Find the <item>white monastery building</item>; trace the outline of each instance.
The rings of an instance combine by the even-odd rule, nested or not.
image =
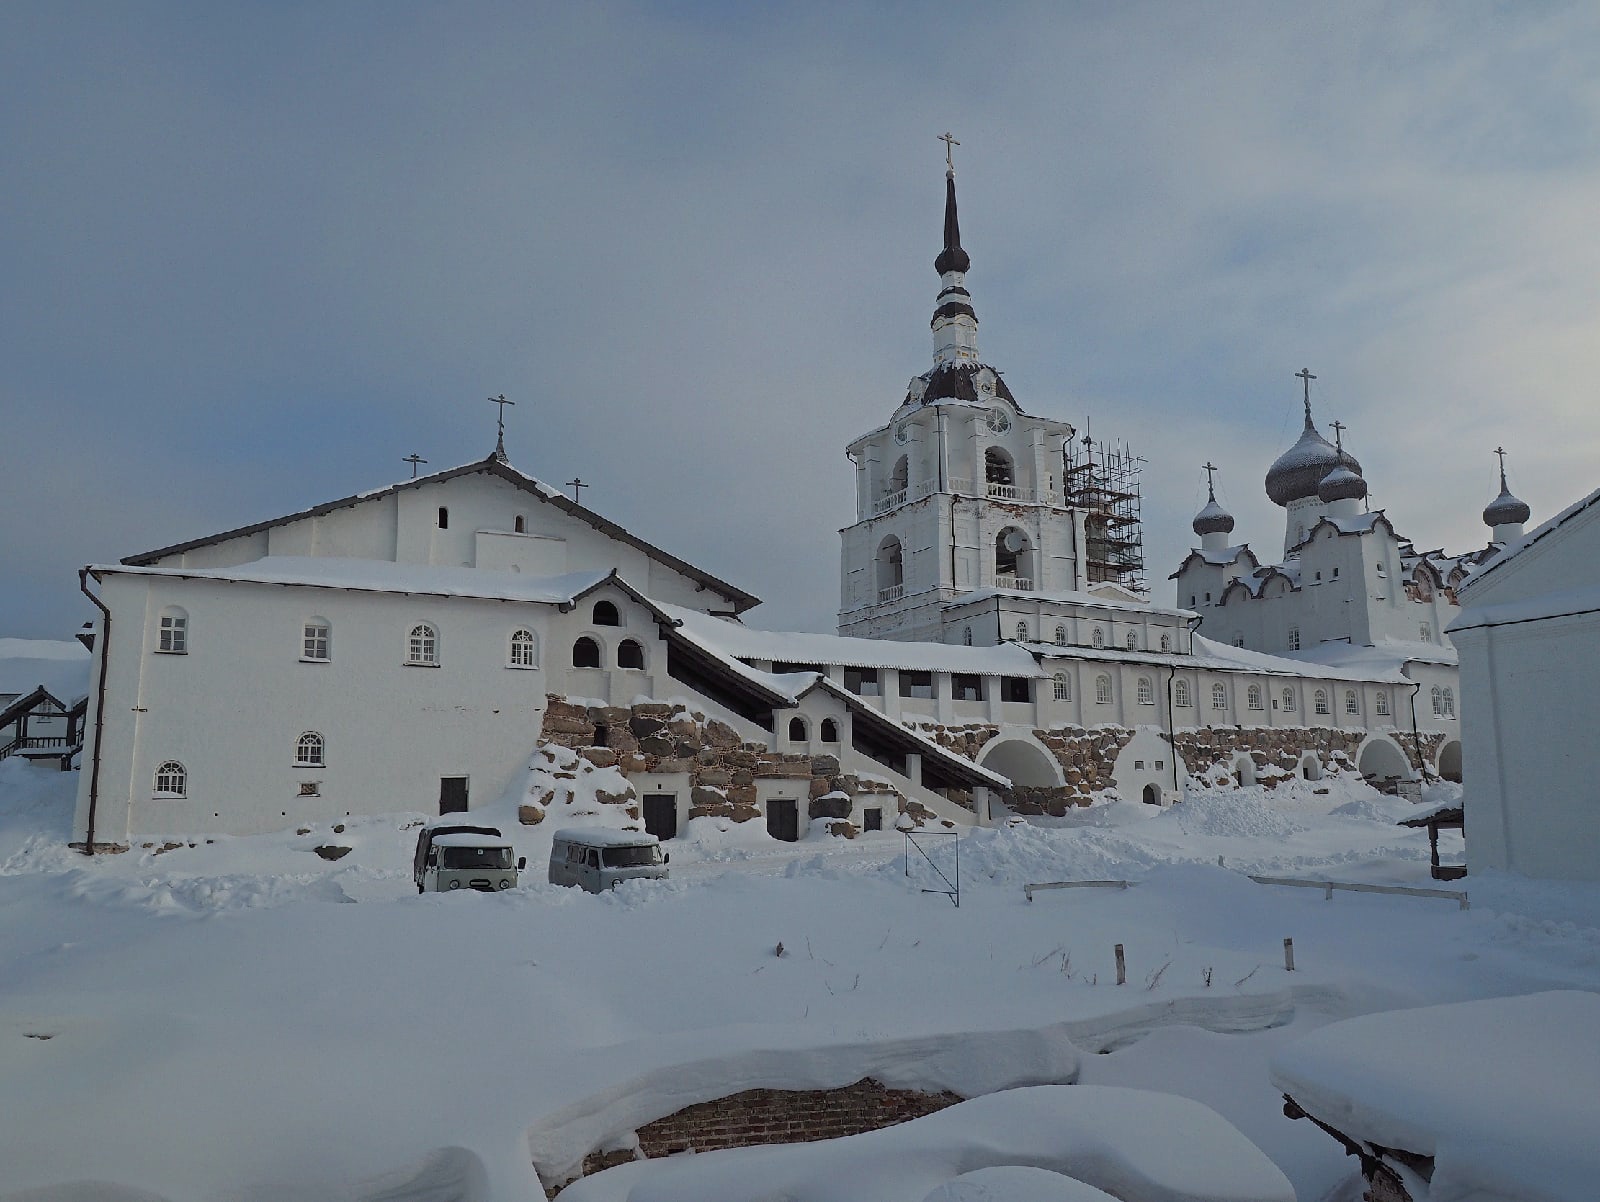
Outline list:
[[[1598,490],[1536,529],[1466,580],[1460,591],[1462,610],[1448,629],[1460,653],[1464,703],[1467,852],[1469,869],[1498,868],[1536,877],[1600,880],[1600,806],[1596,806],[1593,740],[1600,714],[1593,685],[1596,649],[1600,639],[1600,497]],[[1529,512],[1505,489],[1486,515],[1525,521]]]
[[[774,838],[797,839],[816,821],[843,835],[895,825],[990,823],[1012,814],[1058,813],[1106,793],[1168,805],[1192,778],[1212,787],[1355,770],[1395,788],[1460,762],[1455,713],[1413,706],[1423,664],[1454,675],[1440,607],[1429,608],[1435,661],[1420,655],[1309,659],[1263,637],[1264,616],[1237,636],[1213,614],[1253,612],[1254,597],[1308,592],[1307,569],[1363,580],[1447,584],[1436,564],[1405,549],[1381,515],[1356,514],[1344,494],[1296,509],[1309,523],[1292,559],[1255,587],[1249,548],[1222,548],[1209,518],[1204,547],[1180,569],[1180,595],[1196,581],[1188,607],[1152,606],[1142,589],[1137,457],[1076,438],[1069,423],[1025,413],[998,371],[980,361],[950,169],[931,370],[916,378],[886,424],[851,442],[859,519],[843,531],[840,635],[774,633],[743,624],[757,598],[653,545],[511,466],[501,444],[487,459],[84,571],[82,588],[98,608],[74,843],[88,852],[171,836],[253,832],[405,810],[444,814],[523,794],[531,763],[560,749],[627,780],[613,800],[666,838],[692,819],[761,820]],[[1302,617],[1306,638],[1331,635]],[[1232,589],[1252,602],[1211,601]]]

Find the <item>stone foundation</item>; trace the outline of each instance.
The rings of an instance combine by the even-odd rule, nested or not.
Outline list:
[[[818,817],[818,803],[837,793],[847,799],[881,793],[885,809],[896,815],[908,811],[905,797],[886,782],[866,780],[843,772],[838,756],[774,752],[762,743],[744,742],[733,728],[714,718],[663,703],[640,703],[628,708],[578,704],[550,694],[543,724],[542,741],[566,746],[598,766],[615,766],[626,776],[646,774],[688,774],[691,792],[688,818],[719,817],[741,823],[761,816],[756,781],[781,779],[803,782],[812,817]],[[821,816],[848,817],[848,803],[841,814],[831,814],[838,801],[829,800]]]

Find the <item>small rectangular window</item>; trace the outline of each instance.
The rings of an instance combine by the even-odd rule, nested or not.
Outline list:
[[[303,658],[307,660],[325,661],[330,658],[329,634],[331,629],[326,625],[315,623],[306,623],[303,628]]]
[[[437,527],[442,530],[448,528],[449,524],[449,512],[447,507],[440,506],[437,511]]]
[[[1024,678],[1002,678],[1002,700],[1008,702],[1026,703],[1032,700],[1031,680]]]
[[[185,616],[177,615],[163,615],[160,620],[159,641],[158,647],[161,652],[173,654],[187,654],[187,620]]]
[[[931,699],[933,695],[932,673],[927,671],[913,671],[901,670],[899,674],[899,695],[903,698]]]
[[[957,673],[952,676],[952,695],[955,700],[974,701],[983,701],[982,677],[978,675]]]
[[[847,690],[857,695],[873,697],[879,695],[879,679],[877,669],[846,667],[844,673],[844,682]]]
[[[1135,771],[1144,770],[1145,765],[1143,760],[1136,760],[1134,765]]]

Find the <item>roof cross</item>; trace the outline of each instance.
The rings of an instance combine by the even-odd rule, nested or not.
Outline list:
[[[1505,457],[1506,453],[1503,447],[1496,447],[1495,452],[1499,460],[1500,477],[1502,490],[1507,489],[1507,484],[1505,472]]]
[[[1344,424],[1336,419],[1330,424],[1330,428],[1334,430],[1336,437],[1336,451],[1342,455],[1342,431],[1347,428]]]
[[[417,476],[418,465],[425,464],[429,462],[414,453],[409,456],[402,459],[402,462],[406,462],[410,464],[412,468],[412,477],[414,480]]]
[[[592,486],[580,480],[581,478],[576,477],[573,481],[566,482],[566,486],[573,488],[574,492],[573,498],[575,503],[580,503],[579,499],[582,488]]]
[[[1216,466],[1208,461],[1203,467],[1206,470],[1208,478],[1208,497],[1210,501],[1215,501],[1214,488],[1214,480],[1213,475],[1216,470],[1218,470]]]
[[[507,400],[505,396],[501,395],[488,398],[489,402],[499,406],[497,417],[497,442],[495,455],[502,460],[506,458],[503,442],[504,424],[504,408],[509,405],[514,406],[516,402]]]
[[[1309,381],[1318,378],[1303,367],[1300,372],[1294,374],[1303,380],[1304,390],[1305,419],[1308,425],[1311,423],[1311,415],[1309,397]]]
[[[937,140],[943,141],[946,145],[947,149],[947,170],[953,175],[953,159],[952,155],[953,147],[961,144],[953,136],[949,131],[937,137]]]

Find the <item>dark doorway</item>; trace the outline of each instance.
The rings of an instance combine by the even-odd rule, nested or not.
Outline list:
[[[677,809],[676,796],[672,794],[645,794],[642,800],[644,825],[646,832],[662,840],[673,839],[677,831]]]
[[[1142,797],[1142,803],[1159,807],[1161,804],[1161,791],[1160,787],[1152,783],[1144,786]]]
[[[882,831],[882,808],[865,808],[863,812],[863,831]]]
[[[766,822],[769,835],[780,840],[793,842],[798,840],[798,804],[796,800],[773,799],[766,802]]]
[[[441,777],[439,811],[441,815],[468,811],[468,776]]]

